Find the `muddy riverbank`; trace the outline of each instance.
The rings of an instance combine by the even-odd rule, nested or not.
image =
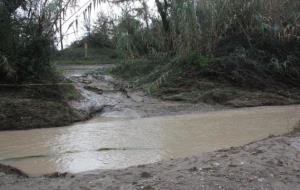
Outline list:
[[[265,106],[288,105],[299,104],[299,97],[298,91],[286,94],[284,92],[280,93],[275,93],[250,90],[240,90],[241,96],[236,96],[234,95],[238,89],[224,88],[220,87],[222,92],[218,93],[218,98],[230,99],[230,101],[225,101],[221,103],[217,103],[220,101],[213,101],[215,97],[215,93],[211,94],[207,93],[208,98],[213,100],[206,104],[202,101],[181,101],[186,99],[159,98],[147,95],[144,91],[138,88],[130,88],[130,83],[121,79],[118,79],[111,76],[108,71],[115,67],[112,65],[91,65],[89,66],[71,65],[60,67],[60,68],[68,79],[74,83],[76,87],[81,93],[84,98],[80,101],[74,101],[69,103],[83,118],[88,118],[95,115],[104,117],[123,118],[140,118],[156,116],[173,115],[177,115],[230,109],[230,108],[253,107]],[[208,82],[211,85],[212,91],[218,84],[212,81]],[[203,87],[209,84],[204,82]],[[232,90],[232,93],[224,93],[229,91]]]
[[[127,88],[128,83],[114,78],[108,74],[107,70],[113,67],[113,65],[68,65],[57,67],[65,76],[67,83],[71,83],[75,86],[70,85],[38,86],[0,87],[0,130],[19,130],[28,129],[66,126],[75,122],[88,120],[96,116],[108,118],[140,118],[156,116],[173,115],[177,115],[222,110],[235,107],[248,107],[268,105],[288,105],[296,102],[286,98],[276,98],[276,102],[268,95],[259,93],[249,94],[249,96],[235,99],[234,103],[225,103],[222,105],[212,102],[210,104],[201,102],[193,103],[178,101],[163,100],[149,96],[141,90],[137,89]],[[73,89],[77,88],[77,92]]]
[[[64,73],[67,79],[73,82],[75,86],[81,93],[83,97],[80,101],[73,101],[69,102],[71,106],[78,114],[84,118],[89,118],[94,115],[111,118],[142,118],[156,116],[173,115],[177,115],[202,112],[221,110],[229,108],[218,104],[212,105],[204,103],[192,103],[172,101],[164,101],[147,95],[141,90],[127,88],[127,83],[123,81],[114,78],[108,74],[107,70],[114,66],[110,65],[92,66],[85,67],[73,65],[74,66],[65,66],[60,68]]]
[[[122,118],[136,118],[165,115],[174,115],[218,110],[226,108],[224,106],[216,105],[212,105],[201,103],[195,104],[170,101],[162,101],[158,99],[147,96],[141,91],[135,91],[119,87],[124,83],[113,78],[105,73],[105,70],[109,69],[112,65],[98,65],[80,66],[82,65],[72,66],[67,66],[59,66],[58,68],[64,75],[66,79],[63,83],[58,85],[52,84],[46,84],[28,85],[16,84],[8,86],[0,86],[0,130],[22,130],[38,128],[44,128],[59,127],[69,125],[75,122],[84,121],[89,119],[96,115],[105,117]]]

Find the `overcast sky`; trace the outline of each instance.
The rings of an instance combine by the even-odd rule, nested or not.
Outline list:
[[[63,27],[64,41],[65,47],[66,47],[76,40],[80,40],[85,34],[86,32],[84,28],[84,18],[82,13],[88,4],[89,0],[78,0],[78,6],[73,10],[69,10],[65,18],[65,21]],[[120,7],[117,6],[111,3],[101,3],[101,4],[94,8],[95,7],[92,8],[91,17],[91,25],[94,25],[93,24],[97,18],[97,16],[99,12],[103,12],[104,14],[116,17],[120,16],[121,11]],[[147,0],[148,5],[150,9],[150,11],[155,11],[155,1],[153,0]],[[75,20],[77,19],[78,21],[78,27],[74,24],[69,28],[70,24]],[[137,6],[137,2],[136,5],[131,5],[134,6],[132,7]]]

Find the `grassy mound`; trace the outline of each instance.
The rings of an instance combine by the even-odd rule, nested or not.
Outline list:
[[[86,59],[85,56],[85,49],[81,47],[71,47],[57,53],[53,60],[54,63],[63,65],[70,64],[86,65],[107,64],[111,64],[115,62],[119,58],[118,55],[115,50],[108,48],[92,48],[88,49],[88,55]]]
[[[20,130],[36,128],[55,127],[69,124],[75,121],[77,116],[69,106],[67,101],[80,98],[80,94],[76,90],[73,85],[56,85],[34,86],[17,84],[8,86],[0,86],[0,130]]]
[[[156,57],[149,59],[144,59],[127,61],[119,65],[110,72],[116,76],[128,80],[130,84],[133,88],[142,88],[149,94],[154,95],[166,100],[174,100],[179,101],[217,103],[239,107],[248,106],[279,105],[298,103],[300,99],[299,87],[300,81],[300,76],[297,71],[298,64],[286,64],[284,69],[282,65],[272,64],[264,65],[252,60],[237,56],[217,58],[211,58],[195,53],[187,55],[172,57]]]

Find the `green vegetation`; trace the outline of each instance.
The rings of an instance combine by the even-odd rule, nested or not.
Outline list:
[[[16,1],[0,0],[0,16],[1,20],[0,25],[0,74],[1,72],[0,82],[13,83],[32,82],[50,80],[56,77],[52,77],[54,71],[50,64],[49,60],[51,52],[51,37],[46,30],[41,27],[42,23],[47,24],[48,20],[44,20],[47,13],[51,17],[50,11],[56,11],[51,9],[51,5],[43,7],[39,9],[33,9],[37,2],[29,4],[23,0]],[[22,16],[15,10],[20,7],[25,10],[26,9],[31,10],[26,16]]]
[[[67,81],[58,73],[53,65],[52,66],[50,60],[54,47],[54,37],[57,29],[56,24],[64,10],[58,4],[62,3],[62,0],[47,1],[37,0],[39,1],[19,0],[0,0],[0,97],[0,130],[23,129],[46,127],[53,127],[68,124],[76,120],[75,115],[67,103],[68,100],[79,98],[79,94],[72,84],[68,85],[56,85],[56,83],[66,83]]]
[[[263,97],[270,97],[269,94],[276,94],[276,99],[287,97],[295,91],[297,95],[300,85],[300,30],[299,26],[300,20],[300,2],[296,0],[279,1],[263,0],[228,0],[224,1],[216,0],[190,0],[184,1],[178,0],[156,1],[156,4],[160,19],[150,15],[141,18],[132,14],[125,12],[120,24],[125,20],[130,24],[125,25],[125,31],[121,41],[125,44],[130,44],[129,48],[120,48],[126,56],[126,60],[113,69],[112,74],[130,80],[133,87],[142,87],[148,92],[166,99],[178,100],[216,102],[221,103],[227,102],[237,97],[250,97],[256,92],[256,99],[260,93]],[[136,22],[146,22],[145,18],[151,19],[151,23],[148,27]],[[143,51],[139,51],[141,44],[145,47]],[[291,99],[300,97],[291,95]],[[277,101],[266,101],[271,104]],[[120,45],[116,47],[125,47]],[[164,35],[156,35],[160,33]]]
[[[74,43],[70,48],[61,52],[61,58],[57,56],[58,63],[77,63],[82,64],[105,63],[114,63],[118,65],[110,73],[129,81],[131,86],[135,88],[142,88],[148,93],[167,100],[198,101],[203,101],[211,103],[227,103],[237,98],[249,98],[264,99],[265,104],[276,104],[286,98],[299,99],[298,93],[300,85],[300,30],[299,26],[300,20],[300,2],[296,0],[288,0],[283,2],[279,0],[190,0],[168,0],[164,1],[156,0],[157,13],[151,12],[145,1],[137,0],[135,6],[125,1],[118,4],[122,9],[122,15],[117,18],[104,14],[100,14],[94,28],[89,35],[82,40]],[[95,49],[90,58],[84,59],[82,47],[85,41]],[[63,58],[72,57],[70,61]],[[295,102],[286,100],[287,104]],[[267,97],[273,100],[267,102]],[[275,94],[271,98],[269,94]]]
[[[109,20],[109,18],[102,14],[99,14],[97,21],[96,21],[94,29],[91,32],[88,26],[87,29],[88,35],[82,39],[78,41],[73,42],[69,47],[61,51],[56,52],[53,58],[53,62],[59,65],[74,64],[92,65],[99,64],[110,64],[115,63],[119,61],[122,57],[123,59],[122,52],[117,50],[114,45],[114,39],[110,38],[112,32],[111,30],[113,26],[113,22]],[[85,49],[85,45],[87,45],[87,52]]]
[[[298,102],[298,97],[299,91],[297,89],[284,89],[276,83],[273,84],[278,88],[267,87],[269,88],[263,89],[246,86],[239,86],[240,83],[234,83],[220,76],[216,77],[211,72],[215,72],[214,68],[222,66],[222,62],[218,59],[209,58],[195,53],[190,55],[167,58],[158,57],[158,58],[136,60],[129,62],[123,63],[111,70],[112,74],[128,80],[132,88],[143,88],[148,94],[157,96],[165,100],[196,102],[206,102],[212,104],[219,103],[238,107],[251,106],[276,105],[289,104]]]
[[[171,86],[176,84],[180,86],[178,82],[183,81],[192,77],[190,74],[194,73],[194,71],[201,70],[205,68],[209,65],[213,64],[214,60],[196,53],[187,56],[165,57],[152,57],[152,58],[127,61],[125,63],[121,63],[117,68],[112,69],[111,73],[129,80],[133,87],[137,87],[142,86],[150,93],[154,90],[156,90],[166,85]],[[189,81],[193,83],[195,81]]]

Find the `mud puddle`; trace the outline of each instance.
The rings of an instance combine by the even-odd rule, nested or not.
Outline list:
[[[268,107],[252,108],[175,116],[170,116],[134,119],[109,118],[99,117],[87,122],[76,124],[72,126],[61,128],[41,129],[25,131],[16,131],[0,132],[0,163],[13,166],[35,176],[55,172],[68,172],[75,173],[98,169],[114,169],[125,168],[130,166],[151,163],[162,160],[167,160],[175,158],[186,157],[203,153],[231,147],[239,146],[265,138],[271,135],[281,135],[293,130],[299,121],[300,111],[300,106],[284,106],[282,107]]]

